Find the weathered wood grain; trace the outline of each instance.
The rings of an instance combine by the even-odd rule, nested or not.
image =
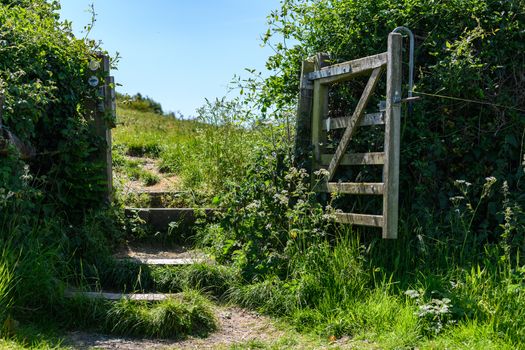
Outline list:
[[[360,121],[357,126],[362,127],[362,126],[383,125],[384,123],[384,114],[380,112],[374,113],[365,114]],[[327,121],[323,125],[323,130],[332,130],[346,128],[350,121],[351,117],[345,117],[325,119]]]
[[[384,183],[362,183],[340,182],[328,182],[320,187],[320,191],[321,190],[325,192],[336,193],[350,194],[359,195],[382,195],[384,191]]]
[[[383,227],[383,217],[379,215],[356,214],[354,213],[335,213],[335,221],[339,223],[358,225],[364,226],[377,227]]]
[[[306,78],[307,74],[314,71],[315,67],[314,57],[312,57],[302,62],[302,68],[300,82],[299,98],[298,102],[294,154],[294,162],[296,167],[303,168],[310,172],[311,163],[309,160],[310,156],[311,138],[312,112],[313,81]]]

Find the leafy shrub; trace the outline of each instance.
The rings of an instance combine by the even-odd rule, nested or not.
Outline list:
[[[515,55],[525,49],[523,37],[524,23],[523,1],[475,0],[436,3],[432,0],[392,2],[388,0],[374,1],[295,0],[286,2],[269,17],[269,29],[264,40],[268,43],[282,36],[286,42],[295,41],[293,47],[284,42],[272,43],[277,52],[267,60],[267,67],[277,72],[260,86],[254,79],[252,87],[258,102],[268,110],[289,108],[295,104],[301,60],[318,52],[328,52],[335,63],[375,54],[386,51],[388,33],[401,24],[408,27],[416,34],[415,68],[417,92],[451,96],[460,100],[443,99],[426,95],[414,105],[414,112],[403,117],[400,173],[401,215],[412,215],[431,232],[438,236],[451,230],[441,228],[449,226],[445,216],[453,209],[449,198],[455,193],[453,180],[462,179],[472,182],[475,195],[481,193],[485,177],[494,176],[500,183],[507,182],[512,199],[522,207],[524,202],[521,165],[523,118],[525,101],[521,92],[525,85],[522,54]],[[502,201],[499,194],[479,208],[472,227],[475,232],[495,239],[502,219],[498,206]],[[346,86],[330,90],[333,107],[350,107],[358,89]],[[472,103],[465,100],[481,100],[484,104]],[[346,94],[337,93],[345,87]]]
[[[315,197],[307,185],[308,175],[305,171],[287,167],[288,159],[283,152],[262,150],[250,166],[243,182],[230,185],[227,192],[219,199],[220,205],[224,210],[220,215],[220,225],[208,226],[208,230],[201,234],[201,242],[206,245],[211,245],[213,253],[219,262],[233,262],[236,267],[240,269],[243,278],[249,281],[268,275],[276,274],[284,277],[291,256],[297,249],[306,248],[312,241],[328,235],[329,217],[324,215],[323,207],[315,202]]]

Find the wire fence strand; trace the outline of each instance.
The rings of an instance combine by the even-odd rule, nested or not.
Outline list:
[[[474,100],[456,97],[437,94],[425,93],[426,92],[413,91],[414,94],[417,94],[432,97],[447,99],[466,102],[469,103],[473,103],[477,104],[486,105],[502,108],[514,110],[525,113],[525,109],[521,109],[513,106],[509,106],[505,105],[497,104],[485,101]]]

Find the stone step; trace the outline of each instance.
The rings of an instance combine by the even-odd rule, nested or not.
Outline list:
[[[202,258],[118,258],[117,261],[128,262],[140,264],[145,265],[156,265],[175,266],[188,265],[206,262],[209,260]]]
[[[177,297],[177,294],[165,293],[127,293],[99,292],[90,292],[71,290],[66,290],[64,296],[67,298],[78,298],[80,297],[90,299],[100,299],[104,300],[117,301],[123,299],[138,301],[162,301],[171,298]]]
[[[132,216],[136,214],[150,226],[157,231],[164,232],[168,231],[170,223],[174,222],[179,223],[180,227],[185,228],[191,228],[201,213],[207,218],[213,218],[217,210],[212,208],[125,208],[125,214],[128,216]]]
[[[149,206],[152,208],[161,208],[165,206],[167,201],[168,203],[179,197],[181,197],[187,194],[189,192],[177,191],[169,191],[147,190],[142,190],[138,191],[131,192],[139,196],[143,196],[145,195],[149,197]]]

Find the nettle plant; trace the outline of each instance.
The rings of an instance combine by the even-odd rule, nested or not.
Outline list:
[[[288,264],[291,256],[308,247],[310,243],[328,235],[330,231],[330,206],[324,207],[315,199],[316,195],[311,189],[310,177],[305,170],[291,167],[285,151],[266,152],[262,149],[247,173],[246,179],[240,184],[232,185],[223,197],[218,200],[224,211],[221,215],[219,224],[209,226],[203,238],[203,243],[211,245],[217,260],[221,262],[230,262],[239,269],[243,278],[249,281],[257,280],[269,275],[286,276]]]
[[[455,180],[454,184],[460,194],[450,198],[452,206],[449,216],[451,230],[455,233],[455,237],[462,256],[468,256],[477,250],[474,248],[479,246],[489,235],[488,231],[491,226],[489,218],[496,215],[500,227],[493,231],[500,233],[498,244],[501,249],[501,260],[518,264],[520,257],[524,254],[525,245],[523,209],[520,203],[523,199],[524,195],[520,193],[510,192],[508,181],[503,181],[500,191],[496,190],[499,186],[496,178],[492,176],[486,178],[484,183],[478,188],[466,180]],[[473,231],[475,221],[481,222],[480,229]]]
[[[404,294],[415,302],[418,307],[416,314],[422,322],[424,331],[431,335],[436,335],[442,332],[447,325],[451,325],[457,322],[454,318],[453,307],[450,298],[434,296],[429,300],[425,299],[425,291],[407,290]],[[434,294],[437,292],[433,292],[429,294]]]

